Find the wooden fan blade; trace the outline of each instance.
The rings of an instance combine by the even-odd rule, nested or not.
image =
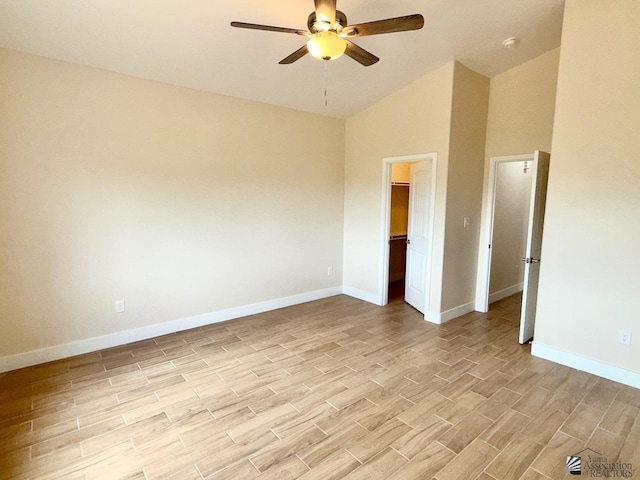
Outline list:
[[[424,25],[424,17],[419,14],[393,18],[354,25],[346,27],[343,32],[348,37],[366,36],[389,33],[408,31],[421,29]]]
[[[262,25],[249,23],[239,22],[231,22],[232,27],[248,29],[267,31],[274,32],[295,34],[299,35],[306,36],[310,35],[310,32],[303,30],[281,27]]]
[[[336,0],[314,0],[315,2],[316,20],[322,22],[327,21],[332,26],[335,21],[337,4],[336,6]]]
[[[355,60],[364,66],[370,66],[378,62],[380,59],[366,50],[347,40],[344,40],[348,43],[344,54]]]
[[[283,65],[287,64],[291,64],[295,62],[301,58],[308,53],[308,50],[306,44],[304,46],[294,52],[290,55],[279,62],[279,64]]]

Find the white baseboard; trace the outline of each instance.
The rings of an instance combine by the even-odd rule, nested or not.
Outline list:
[[[351,287],[347,286],[342,286],[342,293],[349,296],[380,306],[382,306],[382,300],[379,296],[366,291]]]
[[[531,353],[535,356],[608,379],[636,388],[640,388],[640,373],[593,359],[572,353],[533,341]]]
[[[333,287],[232,308],[193,316],[152,325],[72,342],[4,357],[0,357],[0,373],[21,368],[113,347],[198,327],[295,305],[342,294],[342,286]]]
[[[489,295],[489,302],[490,304],[520,292],[523,290],[523,283],[518,283]]]
[[[441,324],[442,323],[441,318],[441,314],[438,312],[433,312],[429,311],[425,313],[425,320],[431,323],[437,324]]]
[[[437,313],[435,312],[428,312],[425,316],[425,320],[437,324],[442,324],[466,314],[474,311],[475,302],[469,302],[469,303],[461,305],[445,311]]]

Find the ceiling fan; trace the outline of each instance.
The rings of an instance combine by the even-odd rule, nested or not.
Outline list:
[[[305,45],[279,62],[279,64],[291,64],[298,60],[308,53],[321,60],[333,60],[345,54],[365,66],[370,66],[378,62],[379,58],[348,40],[355,37],[415,30],[421,29],[425,23],[422,15],[418,14],[352,25],[348,25],[347,17],[344,13],[336,9],[336,0],[315,0],[315,11],[310,14],[307,22],[308,30],[302,30],[240,22],[231,22],[232,27],[302,35],[309,38]]]

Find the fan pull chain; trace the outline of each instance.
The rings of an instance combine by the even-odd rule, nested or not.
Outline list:
[[[328,60],[324,60],[324,99],[325,107],[328,107],[328,97],[327,93],[328,87]]]

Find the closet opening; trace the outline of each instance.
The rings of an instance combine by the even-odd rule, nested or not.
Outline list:
[[[383,159],[383,209],[382,256],[380,276],[381,305],[385,305],[390,301],[399,302],[404,301],[423,314],[428,311],[430,302],[432,241],[434,226],[435,185],[436,153],[388,158]]]

